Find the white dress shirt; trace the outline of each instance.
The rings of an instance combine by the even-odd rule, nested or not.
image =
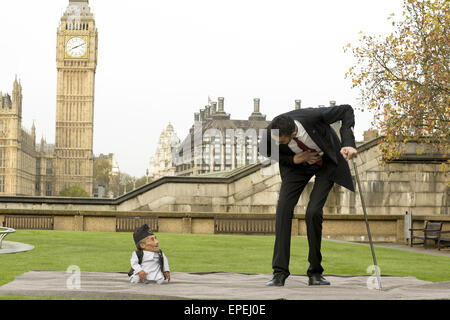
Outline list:
[[[130,262],[131,262],[131,266],[134,270],[134,274],[129,278],[132,283],[136,283],[140,282],[139,272],[143,271],[147,274],[146,281],[154,281],[160,284],[164,284],[165,280],[163,272],[170,272],[170,270],[167,258],[163,252],[164,268],[162,272],[159,260],[159,254],[155,252],[147,251],[144,250],[142,264],[139,264],[139,262],[136,252],[133,252]]]
[[[305,144],[306,146],[319,152],[319,155],[323,157],[324,153],[316,144],[311,138],[306,131],[300,122],[296,120],[294,120],[295,123],[298,129],[298,132],[296,138]],[[288,145],[291,150],[296,154],[300,154],[304,151],[298,146],[297,142],[293,138],[290,143]]]

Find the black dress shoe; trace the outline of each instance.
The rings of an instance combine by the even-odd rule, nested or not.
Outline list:
[[[330,282],[324,278],[321,274],[316,274],[309,276],[309,281],[308,285],[310,286],[315,285],[330,285]]]
[[[288,276],[287,276],[283,274],[277,274],[273,276],[272,280],[266,283],[266,286],[284,286],[285,281]]]

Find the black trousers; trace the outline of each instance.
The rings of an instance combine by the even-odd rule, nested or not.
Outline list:
[[[304,189],[313,176],[315,176],[314,186],[312,190],[306,212],[306,221],[309,250],[308,260],[310,265],[307,271],[307,275],[318,274],[322,274],[324,270],[321,264],[322,259],[321,250],[322,229],[323,215],[323,207],[327,199],[328,195],[334,184],[333,181],[328,180],[331,168],[331,164],[328,159],[324,159],[324,165],[320,166],[316,165],[304,166],[300,168],[280,168],[282,182],[279,195],[276,214],[276,238],[275,242],[272,266],[275,274],[283,274],[287,276],[290,274],[289,269],[291,237],[292,221],[294,210]]]

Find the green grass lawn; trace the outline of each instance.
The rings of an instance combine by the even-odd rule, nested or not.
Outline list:
[[[82,272],[129,272],[131,254],[135,249],[131,233],[109,233],[19,230],[4,241],[14,241],[35,245],[35,250],[23,253],[0,255],[0,286],[14,280],[15,277],[31,270],[54,270],[65,271],[71,265],[78,265]],[[160,246],[167,255],[172,272],[200,272],[219,271],[245,273],[272,273],[271,264],[274,240],[274,236],[214,235],[187,235],[159,233]],[[419,279],[433,282],[450,281],[450,258],[376,247],[377,259],[382,275],[413,276]],[[349,275],[367,275],[366,270],[372,263],[370,247],[353,244],[346,244],[328,241],[322,241],[323,264],[326,274]],[[290,270],[292,274],[306,274],[308,247],[306,237],[292,237]]]

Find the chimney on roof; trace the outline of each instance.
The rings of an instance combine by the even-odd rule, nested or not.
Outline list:
[[[202,110],[201,108],[200,113],[200,121],[204,121],[205,119],[205,110]]]
[[[205,120],[211,120],[211,107],[209,106],[205,106]]]
[[[254,113],[260,113],[260,100],[259,98],[255,98],[254,101]]]
[[[223,97],[219,97],[218,100],[219,104],[218,102],[218,113],[225,113],[224,108],[224,99]]]
[[[379,137],[379,133],[377,129],[370,129],[363,132],[364,142],[367,142],[372,140],[378,137]]]
[[[295,109],[297,110],[301,109],[302,103],[302,101],[300,100],[296,100],[295,103]]]
[[[230,119],[230,115],[225,112],[224,107],[224,99],[223,97],[219,97],[218,100],[218,110],[214,114],[212,117],[214,119]]]
[[[253,120],[264,121],[266,120],[266,116],[261,114],[260,109],[260,100],[259,98],[255,98],[254,101],[254,111],[249,118],[249,120]]]

